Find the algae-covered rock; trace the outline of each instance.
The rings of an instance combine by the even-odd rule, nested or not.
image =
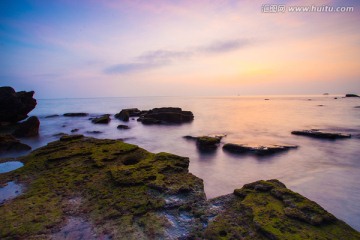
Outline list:
[[[91,119],[92,123],[97,124],[107,124],[111,121],[110,116],[110,114],[105,114],[101,116],[93,119],[92,120]]]
[[[204,233],[205,239],[325,239],[360,239],[360,233],[356,231],[342,221],[337,219],[316,203],[286,188],[284,184],[277,180],[270,180],[266,181],[258,181],[250,184],[246,184],[243,188],[235,190],[233,194],[219,200],[215,199],[210,202],[217,205],[217,207],[222,209],[210,223]]]
[[[206,201],[202,180],[188,172],[189,162],[188,158],[166,153],[151,153],[134,145],[115,140],[88,138],[81,135],[64,135],[60,139],[34,151],[28,155],[19,159],[24,163],[23,167],[0,175],[0,187],[11,181],[24,187],[23,192],[15,198],[8,200],[0,204],[0,239],[61,239],[65,236],[90,237],[94,239],[360,239],[360,234],[313,202],[287,188],[278,180],[260,181],[246,185],[241,189],[235,190],[233,194]]]
[[[81,135],[63,135],[60,140],[34,151],[27,156],[20,159],[25,165],[20,169],[0,175],[0,185],[12,181],[23,185],[25,190],[23,194],[14,199],[5,202],[0,208],[0,239],[47,239],[57,235],[67,229],[71,219],[80,218],[92,226],[92,231],[99,236],[105,235],[115,239],[157,239],[161,238],[170,239],[174,236],[166,230],[172,228],[170,220],[178,217],[180,213],[190,216],[193,220],[192,224],[188,226],[188,233],[192,232],[195,226],[203,226],[201,219],[194,217],[199,215],[196,204],[205,203],[205,197],[202,180],[187,172],[190,159],[166,153],[153,154],[136,146],[115,140],[87,138]],[[176,204],[168,199],[177,199]]]

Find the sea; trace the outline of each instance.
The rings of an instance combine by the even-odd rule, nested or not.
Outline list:
[[[335,95],[308,95],[306,96],[243,96],[221,97],[136,97],[57,99],[39,99],[36,108],[28,115],[38,116],[41,122],[39,137],[20,140],[35,149],[59,139],[58,133],[72,134],[71,130],[78,129],[76,133],[98,138],[120,139],[126,142],[137,145],[151,152],[169,152],[190,158],[189,172],[204,180],[204,187],[208,199],[231,193],[237,188],[241,188],[244,184],[259,180],[278,179],[291,189],[318,203],[324,208],[359,231],[360,229],[360,98],[345,98]],[[125,108],[137,108],[141,110],[147,110],[158,107],[180,107],[193,112],[194,120],[189,123],[173,125],[144,125],[133,118],[126,123],[114,118],[114,114]],[[298,149],[292,149],[286,152],[269,156],[240,155],[230,154],[222,149],[223,143],[233,143],[259,145],[278,144],[297,145]],[[226,134],[217,150],[209,152],[199,151],[194,141],[190,141],[182,137],[188,135],[197,136]],[[324,140],[292,135],[291,130],[317,129],[353,135],[351,139]],[[110,124],[94,124],[88,119],[102,114],[112,114]],[[61,115],[69,112],[85,112],[91,114],[86,117],[65,117]],[[126,124],[131,128],[127,130],[117,129],[118,124]],[[60,114],[60,116],[46,119],[46,115]],[[4,155],[0,157],[18,157],[18,155]],[[101,131],[97,135],[91,131]]]

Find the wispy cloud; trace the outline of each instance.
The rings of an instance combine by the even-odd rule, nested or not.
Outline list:
[[[233,51],[242,48],[246,47],[252,43],[249,39],[233,39],[232,40],[222,41],[218,41],[207,45],[190,48],[191,50],[181,51],[158,50],[145,52],[139,56],[135,58],[133,62],[117,64],[104,69],[104,73],[109,74],[122,74],[142,71],[157,68],[164,66],[169,65],[177,61],[187,59],[197,54],[218,54]]]
[[[239,49],[247,46],[251,44],[252,42],[248,39],[234,39],[236,40],[231,40],[215,42],[207,46],[198,48],[200,49],[198,50],[201,51],[209,53],[220,53],[227,52]]]

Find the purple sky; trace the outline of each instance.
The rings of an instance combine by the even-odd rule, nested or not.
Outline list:
[[[0,8],[0,86],[9,85],[18,90],[35,90],[37,98],[138,96],[174,96],[225,95],[308,94],[360,92],[360,3],[356,1],[247,1],[175,0],[163,1],[139,0],[117,1],[73,1],[69,0],[55,1],[29,1],[1,0]],[[287,11],[289,6],[349,6],[354,8],[352,12],[308,12],[296,13]],[[262,13],[261,8],[267,4],[284,4],[287,10],[283,13]]]

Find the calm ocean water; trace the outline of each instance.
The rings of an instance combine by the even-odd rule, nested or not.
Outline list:
[[[208,199],[232,192],[236,188],[241,188],[244,184],[261,179],[278,179],[285,183],[288,187],[317,202],[326,209],[358,230],[360,230],[360,110],[360,98],[342,98],[336,99],[332,96],[270,96],[265,97],[189,97],[185,98],[175,97],[111,98],[38,100],[38,106],[31,114],[39,117],[41,122],[40,137],[21,140],[35,148],[42,146],[51,141],[58,140],[53,135],[61,132],[70,133],[72,129],[79,128],[78,133],[99,138],[123,139],[127,142],[136,144],[152,152],[166,151],[190,158],[190,172],[204,180],[205,189]],[[119,130],[115,127],[123,122],[113,118],[109,125],[95,125],[86,117],[67,118],[62,116],[54,118],[44,118],[48,115],[69,112],[87,112],[93,115],[108,113],[115,114],[123,108],[137,107],[142,110],[167,106],[179,107],[193,112],[195,117],[193,122],[181,125],[145,126],[135,120],[129,121],[130,130]],[[228,134],[221,142],[234,142],[248,144],[290,144],[299,145],[298,149],[269,157],[239,156],[225,153],[220,146],[216,152],[204,154],[198,151],[194,142],[183,139],[184,135]],[[289,134],[292,130],[311,129],[313,128],[340,132],[354,135],[351,139],[333,141],[314,139]],[[101,134],[89,134],[85,131],[101,131]],[[263,99],[270,98],[269,102]]]

